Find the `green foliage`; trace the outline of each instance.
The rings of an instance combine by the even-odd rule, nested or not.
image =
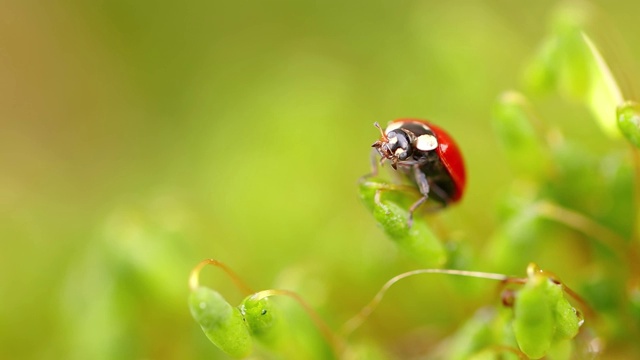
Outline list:
[[[485,255],[494,270],[509,273],[516,272],[530,260],[553,262],[546,253],[560,245],[547,240],[565,241],[567,228],[590,239],[581,246],[590,248],[596,260],[602,261],[607,273],[619,273],[605,267],[613,259],[624,264],[623,277],[633,278],[639,245],[628,241],[634,234],[634,215],[637,205],[633,200],[633,164],[627,154],[615,150],[605,153],[595,153],[583,147],[580,141],[567,139],[536,116],[531,104],[524,95],[511,90],[500,97],[493,110],[493,127],[507,161],[519,182],[504,194],[503,221],[489,241]],[[559,17],[555,28],[528,69],[526,78],[529,89],[548,93],[557,92],[578,101],[589,109],[604,131],[613,138],[619,138],[620,132],[635,146],[640,145],[639,108],[635,102],[623,103],[620,90],[597,47],[583,32],[581,26],[564,11]],[[452,358],[482,357],[489,353],[492,346],[515,344],[527,357],[536,359],[548,356],[555,359],[570,359],[585,351],[577,348],[574,341],[583,323],[581,312],[566,299],[562,284],[543,272],[534,271],[529,274],[522,289],[515,292],[513,313],[509,328],[503,327],[505,317],[486,315],[472,319],[456,333],[454,343],[461,343],[448,356]],[[608,276],[596,284],[585,283],[583,290],[587,300],[604,312],[615,313],[608,316],[612,322],[621,321],[622,308],[629,307],[633,313],[635,302],[621,301],[624,283]],[[399,185],[392,185],[376,180],[360,186],[361,196],[389,237],[394,240],[403,233],[397,231],[382,214],[395,216],[399,225],[402,219],[381,200],[375,203],[374,190],[412,192]],[[400,209],[407,209],[407,201],[397,194],[392,198]],[[556,264],[568,272],[573,266],[568,258]],[[594,291],[592,286],[605,286],[602,291]],[[617,125],[613,115],[617,109]]]
[[[520,348],[526,355],[533,359],[539,359],[546,355],[551,348],[575,337],[581,324],[581,320],[577,314],[576,309],[572,307],[564,297],[560,284],[555,283],[548,277],[538,272],[529,275],[528,280],[523,289],[519,291],[515,299],[513,329],[515,337]]]
[[[545,259],[545,253],[558,245],[544,240],[552,237],[561,242],[569,230],[590,240],[581,246],[591,248],[596,259],[634,262],[627,252],[629,242],[625,239],[633,233],[633,218],[617,215],[634,212],[635,205],[627,199],[633,187],[631,162],[621,153],[595,154],[582,147],[579,141],[563,139],[558,130],[554,134],[536,115],[525,95],[511,91],[503,94],[493,108],[492,121],[497,140],[520,185],[504,193],[501,224],[490,238],[485,255],[494,270],[509,273],[517,272],[533,259]],[[446,359],[490,359],[499,354],[506,358],[526,357],[531,358],[571,359],[585,353],[574,341],[584,322],[582,311],[592,311],[588,304],[551,274],[529,265],[526,279],[511,278],[496,274],[439,270],[451,257],[460,266],[473,265],[472,261],[459,261],[460,247],[453,243],[446,244],[434,233],[425,216],[417,216],[411,227],[408,222],[408,209],[420,196],[413,184],[394,184],[378,176],[362,178],[359,184],[360,198],[379,226],[393,243],[423,266],[434,268],[401,274],[388,281],[370,304],[348,323],[346,335],[363,323],[380,301],[390,286],[412,274],[433,273],[503,279],[503,304],[492,310],[486,309],[480,311],[447,340]],[[527,71],[528,88],[546,92],[556,91],[579,101],[588,108],[605,131],[615,138],[617,133],[612,128],[612,110],[617,109],[618,127],[636,147],[640,138],[637,104],[630,102],[621,105],[620,91],[598,50],[577,24],[567,21],[561,16],[558,24]],[[252,334],[273,351],[282,353],[284,348],[272,346],[283,336],[268,302],[251,296],[245,299],[241,308]],[[598,284],[583,285],[584,294],[599,310],[617,313],[622,303],[614,294],[620,293],[623,282],[614,282],[609,278]],[[368,346],[355,347],[350,354],[367,352]],[[568,293],[582,306],[580,310],[567,300]],[[570,262],[556,265],[567,271],[573,266]],[[605,286],[605,297],[592,286]],[[636,312],[637,302],[630,301],[630,311]],[[466,260],[475,255],[466,251]],[[374,350],[376,358],[383,355]]]
[[[540,181],[549,174],[550,160],[550,155],[540,134],[535,131],[534,124],[536,119],[533,118],[532,111],[524,96],[515,92],[507,92],[502,95],[494,107],[492,119],[494,130],[506,156],[509,165],[518,175]]]
[[[270,353],[279,354],[279,356],[286,358],[291,358],[305,354],[309,354],[319,350],[311,350],[307,349],[300,339],[295,337],[290,330],[290,325],[287,318],[281,309],[271,298],[265,297],[260,293],[256,293],[245,298],[240,305],[239,308],[250,330],[251,335],[254,340]],[[302,337],[314,337],[303,332]]]
[[[451,344],[446,357],[451,360],[465,360],[479,355],[483,349],[491,346],[494,342],[494,336],[490,321],[496,315],[485,309],[481,309],[475,315],[459,328],[455,335],[451,340]]]
[[[217,346],[226,353],[236,358],[242,358],[248,356],[252,350],[252,342],[249,328],[239,309],[230,305],[218,292],[205,287],[198,287],[192,291],[189,300],[189,306],[192,316],[201,327],[208,338]]]
[[[590,110],[602,128],[609,136],[619,137],[613,110],[617,108],[623,101],[621,92],[606,63],[597,48],[583,31],[580,16],[574,11],[569,9],[558,13],[553,31],[544,42],[538,54],[529,66],[525,80],[527,86],[531,89],[538,92],[546,92],[557,91],[566,96],[584,103]]]
[[[636,147],[640,147],[640,105],[634,102],[626,102],[617,107],[617,114],[618,126],[623,135]]]
[[[254,295],[245,298],[240,306],[240,310],[244,317],[253,336],[268,344],[274,344],[281,335],[279,330],[277,328],[281,321],[280,317],[277,313],[276,308],[268,298],[259,299]]]
[[[199,1],[5,2],[1,7],[0,105],[0,296],[0,359],[226,359],[245,356],[269,359],[520,359],[544,353],[547,359],[640,358],[640,219],[638,209],[638,100],[633,92],[638,70],[625,56],[637,57],[640,2],[572,2],[553,15],[556,2],[323,1],[235,2]],[[461,147],[468,170],[468,187],[461,202],[436,214],[427,210],[429,202],[415,213],[413,228],[407,226],[407,210],[419,197],[413,184],[400,184],[388,168],[354,188],[355,180],[369,170],[369,146],[378,134],[369,124],[400,117],[427,118],[450,132]],[[184,280],[195,259],[211,256],[227,261],[253,284],[296,292],[318,316],[314,317],[292,299],[244,291],[234,299],[229,282],[216,282],[215,290],[195,287],[191,296]],[[500,272],[499,276],[482,279],[435,275],[404,280],[394,287],[375,312],[361,318],[357,332],[336,331],[370,301],[384,282],[417,267]],[[559,275],[541,274],[519,278],[531,260]],[[538,309],[547,314],[542,324],[532,324]],[[546,36],[540,36],[549,14],[553,21]],[[313,318],[327,321],[322,332]],[[532,333],[545,341],[531,342]]]
[[[423,220],[416,220],[410,228],[408,224],[408,204],[410,200],[400,190],[377,178],[371,178],[361,181],[359,189],[360,196],[366,207],[371,211],[378,224],[388,236],[420,264],[427,267],[440,267],[446,262],[447,258],[446,250],[442,242]]]

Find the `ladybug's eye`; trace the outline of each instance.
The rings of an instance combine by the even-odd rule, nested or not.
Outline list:
[[[388,137],[388,145],[389,149],[394,155],[397,159],[401,161],[405,160],[412,155],[412,150],[411,141],[407,133],[401,130],[398,129],[390,131],[387,135]]]

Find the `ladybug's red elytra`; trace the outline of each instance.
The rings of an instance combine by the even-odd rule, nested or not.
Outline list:
[[[377,123],[373,124],[380,130],[381,138],[372,145],[382,157],[381,162],[388,160],[392,162],[392,167],[404,174],[414,181],[423,196],[409,208],[409,225],[411,225],[413,212],[429,198],[436,200],[444,207],[461,199],[464,192],[466,181],[466,174],[463,159],[459,148],[451,136],[441,128],[427,121],[418,119],[400,119],[392,121],[384,131]]]

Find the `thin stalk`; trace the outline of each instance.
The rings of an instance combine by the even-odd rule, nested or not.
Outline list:
[[[628,246],[628,240],[615,232],[591,219],[584,215],[572,210],[568,209],[549,201],[541,201],[536,204],[536,209],[537,213],[549,219],[565,225],[593,238],[612,251],[621,259],[626,259],[628,254],[627,250]]]
[[[207,259],[200,262],[191,272],[189,279],[189,288],[193,291],[199,287],[199,274],[202,269],[207,265],[211,265],[219,268],[223,270],[240,290],[244,295],[249,295],[255,292],[234,272],[228,267],[224,264],[214,259]]]
[[[360,310],[360,312],[346,322],[342,327],[340,334],[345,338],[355,331],[369,316],[379,304],[389,288],[402,279],[413,276],[423,274],[443,274],[478,278],[501,281],[505,281],[511,277],[501,274],[489,273],[473,271],[446,269],[420,269],[403,273],[396,276],[387,281],[368,304]]]

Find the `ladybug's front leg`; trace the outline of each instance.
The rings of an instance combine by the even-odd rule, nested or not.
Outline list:
[[[371,171],[371,172],[360,177],[359,182],[361,183],[368,179],[372,177],[376,177],[378,174],[378,167],[384,162],[385,158],[383,157],[379,159],[378,158],[379,154],[377,150],[376,149],[372,149],[370,157]]]
[[[420,165],[417,164],[413,166],[414,177],[417,184],[420,192],[423,196],[411,205],[408,211],[409,212],[407,224],[409,228],[412,226],[413,220],[413,214],[417,208],[421,206],[428,198],[430,190],[430,186],[426,176],[424,172],[420,169]]]
[[[361,176],[358,182],[362,183],[363,182],[370,178],[378,176],[378,167],[383,165],[386,158],[382,157],[379,160],[378,157],[381,154],[375,149],[371,149],[371,157],[370,155],[369,160],[371,163],[371,172],[367,174]]]
[[[379,153],[376,149],[372,149],[370,157],[371,173],[366,177],[374,177],[378,175],[378,166],[382,164],[384,160],[384,156],[379,159],[378,158]]]

